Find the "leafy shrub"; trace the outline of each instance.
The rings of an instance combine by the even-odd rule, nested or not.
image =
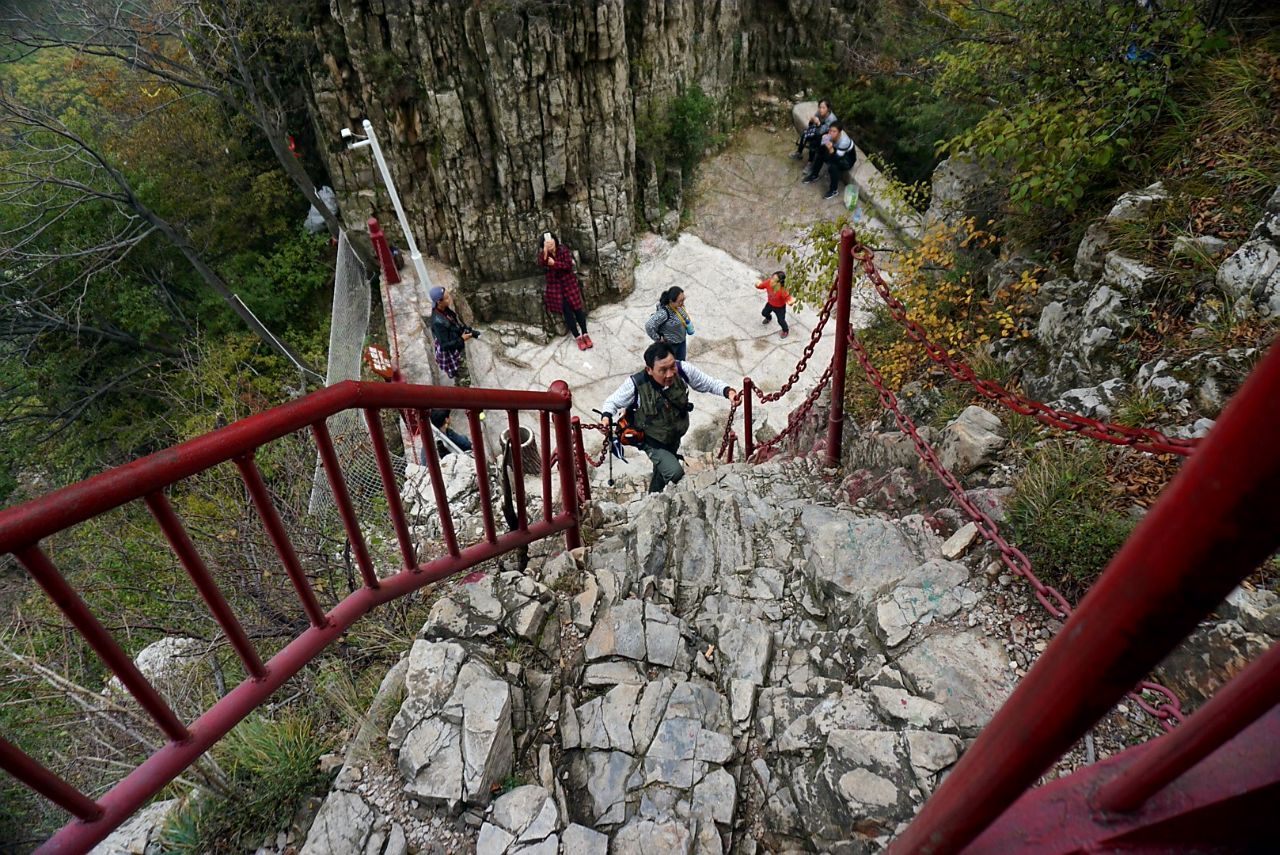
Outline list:
[[[1111,494],[1103,452],[1094,446],[1072,447],[1059,442],[1045,444],[1031,459],[1015,485],[1007,516],[1011,535],[1027,556],[1038,575],[1065,589],[1063,593],[1073,596],[1089,586],[1105,567],[1133,529],[1133,522],[1109,507],[1103,499]]]
[[[676,97],[664,104],[650,103],[640,110],[635,123],[635,145],[637,159],[654,165],[659,181],[660,198],[664,206],[674,205],[684,187],[690,184],[697,167],[706,152],[724,144],[726,137],[720,128],[724,107],[695,84],[681,91]],[[677,169],[679,180],[676,184]]]
[[[962,35],[931,58],[938,68],[937,87],[941,93],[972,102],[988,99],[996,104],[972,128],[948,140],[950,152],[973,151],[1010,168],[1010,198],[1021,211],[1073,211],[1091,183],[1131,159],[1136,141],[1149,132],[1163,110],[1173,103],[1169,95],[1170,82],[1187,73],[1225,42],[1212,37],[1198,18],[1195,0],[1171,0],[1149,10],[1138,4],[1063,4],[1049,0],[997,0],[984,8],[958,4],[947,6],[947,16]]]
[[[930,339],[945,347],[952,355],[975,351],[999,339],[1029,337],[1034,297],[1039,287],[1036,271],[1027,270],[1017,281],[989,295],[983,274],[997,240],[969,219],[953,225],[938,223],[931,226],[918,244],[899,253],[878,255],[876,261],[892,285],[895,296],[904,303],[909,317],[922,326]],[[787,281],[799,301],[821,302],[834,279],[840,230],[849,223],[848,216],[835,221],[815,224],[797,245],[776,247],[772,253],[786,264]],[[910,380],[923,378],[931,363],[921,347],[906,336],[904,328],[891,318],[876,297],[871,325],[859,333],[874,363],[894,390]],[[864,228],[858,233],[867,244],[876,245],[878,240]]]
[[[318,770],[318,759],[330,746],[330,739],[318,731],[313,720],[293,711],[275,720],[258,714],[243,721],[214,749],[214,755],[224,767],[234,792],[227,795],[194,795],[171,816],[163,832],[166,851],[176,855],[250,851],[291,819],[303,798],[320,790],[327,780]]]

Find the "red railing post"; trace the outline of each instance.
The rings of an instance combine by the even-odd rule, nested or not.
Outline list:
[[[384,280],[388,285],[397,284],[401,281],[388,241],[376,218],[370,217],[368,221],[369,235],[380,264]]]
[[[575,549],[581,546],[580,524],[577,489],[575,474],[575,461],[572,450],[571,428],[568,409],[562,411],[551,413],[555,435],[562,505],[563,513],[571,517],[573,521],[572,526],[566,530],[566,544],[568,549]],[[571,394],[566,383],[558,379],[550,387],[550,392],[563,395],[571,403]]]
[[[262,679],[266,673],[259,656],[194,546],[176,514],[162,491],[144,496],[144,502],[162,530],[180,562],[190,577],[252,679]]]
[[[1235,736],[1280,702],[1280,644],[1276,644],[1232,679],[1181,725],[1153,742],[1137,760],[1099,790],[1095,803],[1103,811],[1126,812],[1136,810],[1157,792]]]
[[[541,470],[541,479],[544,520],[549,523],[553,517],[553,505],[551,471],[551,449],[550,414],[544,410],[540,414]]]
[[[66,580],[38,545],[30,545],[13,551],[15,556],[86,641],[151,717],[167,737],[174,742],[183,742],[189,738],[189,732],[158,691],[144,676],[133,661],[92,613],[85,602]]]
[[[844,409],[844,395],[848,350],[848,337],[852,283],[852,250],[855,239],[852,229],[846,228],[841,231],[838,265],[836,312],[835,347],[832,358],[832,383],[825,465],[829,468],[837,467],[841,456]]]
[[[352,552],[365,584],[371,588],[378,588],[379,582],[355,512],[326,422],[322,419],[312,424],[312,430],[335,503],[350,543]]]
[[[449,555],[456,559],[460,554],[456,532],[448,504],[439,457],[439,450],[432,431],[428,440],[423,441],[424,464],[427,468],[432,488],[437,514],[441,523],[441,530]],[[430,427],[431,423],[426,411],[419,411],[419,424]]]
[[[324,627],[327,622],[324,612],[317,599],[294,548],[285,526],[271,499],[261,474],[254,461],[254,456],[252,452],[234,460],[259,517],[294,588],[303,609],[313,627]]]
[[[754,437],[752,411],[753,407],[753,383],[750,377],[744,377],[743,386],[743,413],[744,435],[744,447],[743,460],[749,460],[754,450]]]
[[[575,416],[571,420],[573,434],[574,450],[577,472],[580,477],[584,501],[590,501],[591,497],[588,468],[587,466],[581,424],[579,417]]]
[[[364,415],[377,466],[382,482],[389,512],[392,518],[393,528],[402,557],[403,567],[411,570],[417,566],[416,553],[403,506],[402,498],[396,479],[394,468],[383,432],[378,410],[365,408]],[[427,420],[424,426],[430,424]]]
[[[81,820],[89,822],[98,818],[103,812],[100,806],[0,736],[0,768],[8,773],[37,793],[48,799]]]
[[[1051,764],[1150,672],[1235,586],[1273,552],[1280,541],[1280,504],[1275,497],[1275,484],[1280,481],[1280,447],[1271,428],[1280,422],[1280,346],[1274,344],[1227,406],[1215,426],[1165,490],[1044,653],[889,852],[941,855],[960,851],[1022,795]]]
[[[508,410],[508,449],[512,459],[512,465],[514,469],[513,489],[519,530],[524,532],[528,526],[524,478],[523,459],[523,448],[521,447],[519,418],[516,410]]]
[[[472,444],[472,455],[477,474],[477,485],[482,516],[482,524],[486,542],[493,544],[497,544],[497,534],[492,506],[491,493],[485,450],[485,441],[480,419],[480,411],[475,409],[467,409],[467,415]]]

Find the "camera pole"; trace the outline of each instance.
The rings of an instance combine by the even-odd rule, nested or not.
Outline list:
[[[425,290],[431,288],[431,282],[421,254],[409,225],[406,214],[395,186],[388,166],[370,120],[366,119],[362,122],[366,139],[350,142],[347,148],[352,149],[370,146],[393,205],[410,251],[410,258],[421,287]],[[351,134],[344,129],[343,136],[349,138]]]

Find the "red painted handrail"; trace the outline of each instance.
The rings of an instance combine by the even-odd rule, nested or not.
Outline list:
[[[354,623],[372,609],[439,580],[537,540],[563,532],[569,549],[580,545],[577,477],[569,450],[571,394],[560,380],[547,392],[535,392],[344,382],[101,474],[28,503],[0,511],[0,552],[14,553],[171,740],[94,802],[0,736],[0,767],[76,816],[37,851],[41,853],[85,853],[160,791]],[[250,675],[188,727],[181,722],[41,549],[41,540],[135,500],[143,500]],[[227,461],[238,466],[248,492],[311,625],[267,662],[262,663],[164,494],[165,488]],[[380,410],[414,410],[426,425],[425,411],[436,407],[468,411],[484,515],[484,540],[460,548],[451,521],[434,442],[425,442],[425,457],[441,520],[447,553],[422,564],[416,555],[381,427]],[[364,584],[326,614],[318,601],[253,459],[257,448],[304,428],[312,433]],[[520,526],[499,535],[495,528],[478,414],[479,409],[505,410],[514,426],[520,410],[538,412],[543,432],[544,520],[528,524],[522,482],[516,492]],[[380,580],[376,575],[325,424],[326,418],[347,410],[364,411],[403,565],[399,572]],[[562,512],[553,513],[547,438],[553,425],[558,449]]]

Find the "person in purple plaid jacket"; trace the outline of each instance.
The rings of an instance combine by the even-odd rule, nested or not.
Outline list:
[[[543,234],[543,241],[537,256],[537,263],[545,269],[546,283],[544,294],[544,305],[550,313],[563,316],[568,333],[574,337],[580,350],[585,350],[594,346],[587,332],[587,321],[580,284],[573,270],[574,264],[571,251],[552,234],[548,232]]]
[[[434,342],[435,357],[440,369],[460,387],[471,387],[471,376],[466,360],[465,343],[479,333],[464,323],[454,309],[452,295],[439,286],[430,288],[429,297],[432,302],[432,311],[429,323]]]

